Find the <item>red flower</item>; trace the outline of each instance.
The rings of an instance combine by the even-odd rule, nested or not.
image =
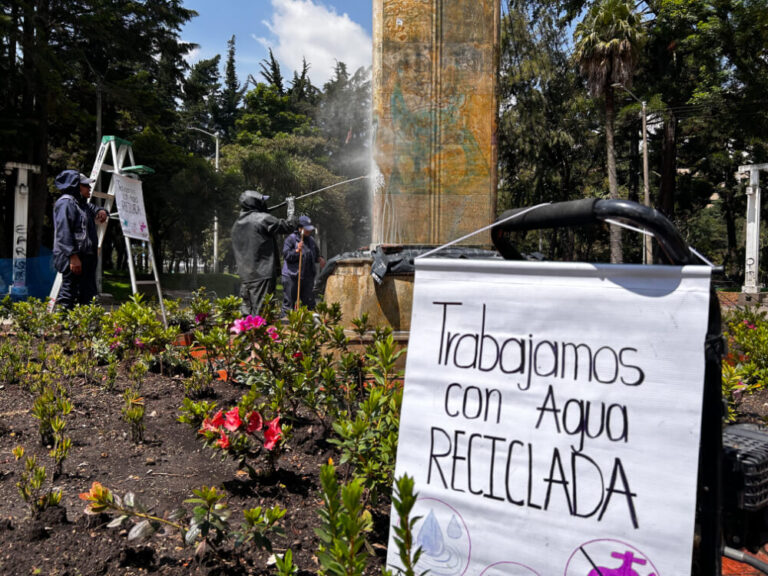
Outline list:
[[[279,415],[271,421],[267,423],[267,427],[264,432],[265,439],[264,446],[265,450],[272,450],[276,446],[282,435],[279,423]]]
[[[216,442],[216,445],[222,449],[226,450],[230,446],[230,442],[229,438],[225,433],[224,431],[221,431],[221,434],[219,438]]]
[[[206,432],[210,431],[214,432],[218,430],[218,427],[213,425],[213,424],[210,418],[205,418],[202,424],[202,427],[199,432],[200,434],[204,434]]]
[[[236,406],[226,413],[224,423],[224,428],[232,432],[236,431],[240,426],[242,422],[239,415],[239,410]]]
[[[275,327],[271,326],[267,328],[267,332],[270,338],[274,341],[278,342],[280,341],[280,337]]]
[[[221,409],[214,416],[211,420],[211,425],[216,429],[220,427],[224,424],[224,417]]]
[[[292,355],[292,357],[295,359],[301,360],[303,357],[303,356],[302,352],[297,352]]]
[[[258,411],[252,411],[248,416],[248,422],[245,430],[249,433],[253,433],[254,432],[262,429],[263,425],[263,421],[261,416]]]

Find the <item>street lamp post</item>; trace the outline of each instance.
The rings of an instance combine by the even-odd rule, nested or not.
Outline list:
[[[218,269],[218,224],[217,209],[214,208],[213,244],[213,268],[214,274]],[[215,170],[217,174],[219,171],[219,137],[220,135],[218,131],[212,133],[206,130],[192,126],[187,126],[187,129],[191,130],[195,130],[214,138],[215,142]]]
[[[630,90],[622,84],[616,83],[613,87],[622,89],[628,93],[632,98],[641,104],[642,133],[643,147],[643,176],[644,198],[644,205],[650,208],[649,179],[649,167],[647,137],[647,114],[646,101],[640,99]],[[650,235],[644,235],[644,250],[643,259],[644,263],[653,263],[652,252],[652,244]]]

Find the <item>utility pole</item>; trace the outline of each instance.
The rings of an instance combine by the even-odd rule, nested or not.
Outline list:
[[[648,153],[647,130],[647,116],[646,101],[642,100],[642,128],[643,150],[643,175],[644,197],[644,205],[650,208],[649,177],[649,162]],[[644,262],[647,264],[653,264],[652,241],[652,237],[648,235],[644,235]]]
[[[27,250],[28,228],[28,172],[40,175],[40,166],[13,162],[7,162],[4,167],[6,175],[10,176],[14,170],[18,171],[15,192],[13,240],[13,247],[12,252],[13,256],[12,281],[8,293],[13,297],[22,298],[28,296],[27,277]]]
[[[641,104],[642,135],[643,149],[643,177],[644,199],[643,203],[646,207],[650,207],[649,178],[649,165],[647,135],[647,109],[645,100],[641,100],[631,91],[621,83],[614,83],[613,87],[622,89],[627,92],[633,99]],[[644,235],[643,264],[649,264],[653,263],[652,248],[652,237],[648,235]]]
[[[744,284],[742,288],[742,294],[755,296],[759,296],[760,286],[758,282],[759,276],[760,232],[760,217],[761,191],[759,181],[759,171],[768,171],[768,164],[760,164],[758,165],[745,165],[738,168],[739,173],[749,172],[749,184],[746,189],[747,199],[747,204],[745,262],[745,273]]]
[[[217,209],[215,206],[214,211],[213,238],[213,270],[215,274],[218,270],[218,222]],[[187,126],[187,130],[195,130],[214,138],[215,142],[215,171],[218,175],[219,169],[219,143],[220,133],[217,131],[212,133],[206,130],[192,126]]]

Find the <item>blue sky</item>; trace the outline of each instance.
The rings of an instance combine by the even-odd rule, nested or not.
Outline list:
[[[303,56],[310,65],[310,78],[315,85],[321,87],[331,76],[336,60],[345,62],[351,72],[362,66],[370,66],[371,58],[372,0],[184,0],[184,6],[197,11],[199,15],[183,28],[181,36],[184,41],[196,43],[200,47],[188,56],[189,63],[221,54],[223,67],[227,54],[227,42],[232,35],[236,35],[236,62],[238,78],[241,83],[251,74],[260,81],[260,62],[266,58],[270,47],[281,66],[283,76],[290,79],[294,70],[300,70]]]

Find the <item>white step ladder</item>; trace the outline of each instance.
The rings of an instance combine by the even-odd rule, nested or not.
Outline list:
[[[116,174],[138,179],[139,175],[155,173],[152,169],[146,166],[135,164],[131,142],[114,136],[103,136],[92,170],[89,177],[94,183],[89,201],[106,210],[110,217],[102,224],[97,224],[98,240],[98,257],[97,274],[99,289],[101,288],[101,250],[109,219],[119,220],[119,215],[117,211],[111,212],[115,202],[114,179],[110,179],[108,193],[102,192],[102,172],[109,174]],[[156,286],[161,311],[164,324],[167,328],[167,322],[158,270],[156,265],[151,242],[147,242],[150,262],[154,280],[137,280],[131,243],[131,238],[125,236],[126,247],[133,295],[138,292],[138,286],[152,284]],[[62,282],[62,275],[58,272],[49,297],[48,310],[53,310]],[[111,164],[106,163],[108,156],[111,156]]]

